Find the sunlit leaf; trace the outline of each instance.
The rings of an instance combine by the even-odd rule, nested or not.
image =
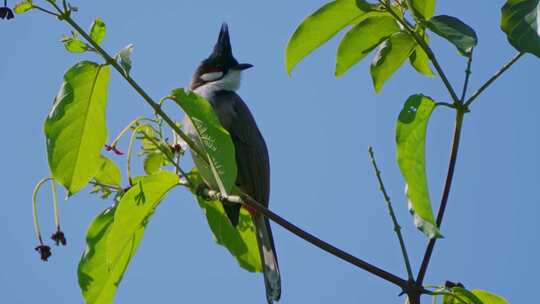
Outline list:
[[[153,174],[157,172],[161,171],[162,167],[166,162],[166,160],[165,156],[161,153],[154,152],[156,153],[152,153],[148,154],[144,160],[143,167],[144,165],[144,171],[149,175]]]
[[[431,31],[444,38],[456,46],[456,47],[460,53],[465,56],[469,56],[472,50],[477,44],[477,36],[474,30],[469,26],[457,18],[451,16],[441,15],[432,18],[424,24],[431,30]]]
[[[122,197],[118,204],[114,217],[114,222],[109,233],[107,241],[107,264],[111,266],[115,265],[122,256],[122,254],[131,243],[131,240],[135,237],[139,230],[145,227],[148,221],[161,201],[168,192],[179,183],[179,179],[177,175],[171,172],[163,171],[155,174],[134,179],[133,185]]]
[[[74,35],[72,36],[67,36],[63,37],[61,41],[62,41],[66,50],[72,53],[83,53],[87,51],[88,51],[88,46],[76,36]]]
[[[286,48],[286,68],[289,75],[296,65],[304,58],[331,38],[336,34],[347,26],[353,24],[354,21],[366,12],[358,7],[355,0],[336,0],[328,3],[323,6],[303,20],[291,37]]]
[[[540,10],[540,0],[508,0],[502,8],[501,28],[506,34],[509,41],[514,48],[521,52],[528,52],[540,57],[540,18],[539,14]]]
[[[24,13],[32,9],[33,8],[33,4],[31,0],[27,0],[17,3],[14,7],[14,9],[13,9],[15,13],[20,14]]]
[[[206,200],[200,197],[196,197],[199,205],[203,210],[215,240],[218,244],[224,246],[236,259],[239,265],[246,270],[252,272],[261,272],[262,268],[259,251],[256,238],[254,225],[251,217],[246,210],[241,209],[238,223],[236,227],[233,227],[224,210],[222,203],[216,200]],[[199,184],[203,182],[195,169],[193,170],[190,175],[194,183]]]
[[[115,209],[111,207],[105,210],[93,220],[87,232],[86,242],[87,246],[81,258],[78,268],[78,281],[86,304],[108,304],[113,303],[117,288],[121,281],[128,265],[131,259],[134,255],[139,245],[144,232],[144,228],[139,228],[134,234],[122,251],[116,263],[107,265],[107,239],[110,233],[114,219]]]
[[[370,67],[370,71],[375,89],[378,94],[384,84],[403,64],[411,54],[416,46],[416,41],[407,33],[403,32],[399,32],[394,34],[382,43]]]
[[[94,42],[98,43],[96,44],[101,44],[106,34],[106,26],[104,22],[101,18],[97,18],[93,23],[91,27],[90,36]]]
[[[483,304],[508,304],[507,300],[495,294],[491,293],[487,291],[476,289],[471,290],[471,291],[477,298],[481,300]]]
[[[407,185],[406,192],[409,202],[409,208],[414,218],[414,225],[430,238],[441,237],[440,233],[436,225],[430,199],[426,171],[425,150],[426,132],[429,119],[432,112],[436,105],[434,101],[428,97],[421,95],[412,95],[407,100],[398,118],[396,130],[397,158],[400,169]]]
[[[356,25],[345,35],[338,48],[335,72],[336,76],[341,76],[352,66],[361,60],[366,56],[378,45],[389,36],[401,30],[393,18],[387,15],[374,15],[366,18]]]
[[[436,1],[434,0],[407,0],[407,2],[413,13],[415,17],[422,19],[429,19],[434,15],[435,9],[435,5]]]
[[[120,170],[117,164],[105,156],[101,156],[102,164],[95,178],[97,182],[102,184],[116,186],[121,187],[121,179],[122,178]]]
[[[106,102],[110,71],[108,66],[85,61],[75,65],[66,72],[62,86],[56,98],[52,109],[45,122],[45,131],[49,164],[54,178],[68,190],[70,194],[78,192],[96,175],[102,164],[100,153],[107,140],[107,131],[105,121]]]
[[[188,117],[198,135],[194,140],[206,155],[194,155],[194,161],[201,174],[205,181],[211,185],[213,189],[218,189],[222,192],[229,193],[235,183],[237,172],[235,153],[233,142],[228,132],[222,126],[214,112],[213,108],[208,101],[196,94],[191,92],[186,93],[183,89],[177,89],[172,92],[172,97],[182,108]],[[200,157],[205,157],[207,161],[205,161]]]

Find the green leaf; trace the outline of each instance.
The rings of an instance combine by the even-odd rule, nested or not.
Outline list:
[[[540,11],[540,0],[508,0],[502,8],[501,28],[506,33],[508,40],[514,48],[521,52],[525,52],[533,54],[540,58],[540,21],[538,15]]]
[[[134,45],[133,44],[129,44],[118,52],[114,57],[115,60],[119,63],[122,68],[125,75],[129,75],[130,71],[132,67],[132,63],[131,56],[134,49]]]
[[[356,19],[363,15],[366,11],[360,9],[356,4],[356,0],[337,0],[327,3],[302,21],[289,40],[286,50],[286,65],[287,73],[290,75],[295,66],[304,58],[312,52],[330,39],[345,27],[352,24]]]
[[[412,11],[414,16],[422,20],[427,20],[431,18],[434,14],[435,10],[435,0],[407,0],[408,4]]]
[[[430,238],[442,237],[436,225],[430,200],[426,173],[425,152],[426,131],[429,118],[436,105],[434,101],[428,97],[419,94],[410,96],[407,100],[399,116],[396,129],[397,158],[400,169],[407,185],[406,192],[409,202],[409,208],[414,217],[414,225]]]
[[[400,29],[398,25],[392,17],[385,15],[372,15],[374,16],[367,17],[355,26],[345,35],[338,48],[335,75],[340,76],[344,74],[347,70],[365,57],[378,45],[389,36],[399,31]]]
[[[203,210],[213,235],[215,241],[220,245],[225,247],[236,259],[239,265],[246,270],[252,272],[262,272],[262,266],[253,222],[251,217],[247,211],[242,208],[240,214],[239,221],[236,228],[232,226],[223,208],[222,203],[216,200],[206,200],[197,196],[197,200],[200,206]],[[191,180],[196,184],[201,184],[202,180],[195,168],[190,174]]]
[[[94,303],[106,304],[113,303],[117,288],[121,281],[127,267],[131,259],[137,250],[144,232],[144,228],[139,228],[121,252],[117,262],[112,265],[107,265],[107,240],[114,220],[115,208],[112,207],[105,210],[93,220],[88,230],[86,240],[87,246],[82,256],[78,266],[78,281],[86,304],[96,304]]]
[[[421,74],[429,77],[434,76],[434,72],[431,70],[429,57],[425,52],[419,44],[414,49],[409,58],[411,64],[415,70]],[[420,30],[420,35],[424,40],[428,45],[428,38],[427,34]]]
[[[122,257],[122,253],[128,248],[140,229],[144,229],[149,219],[153,214],[156,208],[167,193],[178,184],[179,180],[178,176],[172,172],[163,171],[152,175],[136,178],[133,185],[122,197],[118,204],[114,217],[114,222],[109,233],[107,240],[107,264],[111,267],[118,263]]]
[[[61,41],[63,43],[66,50],[72,53],[83,53],[87,51],[88,51],[88,46],[76,36],[74,35],[70,37],[68,36],[63,37]]]
[[[451,293],[456,296],[455,298],[454,296],[454,303],[460,303],[464,301],[468,304],[486,304],[488,303],[483,303],[476,295],[464,288],[460,287],[454,287],[451,289]],[[456,300],[456,297],[460,298]]]
[[[402,65],[411,54],[415,47],[416,43],[414,39],[407,33],[403,32],[399,32],[394,34],[382,43],[370,67],[370,71],[376,92],[379,93],[385,83]]]
[[[121,187],[121,178],[122,178],[120,170],[118,166],[115,162],[104,156],[100,156],[102,160],[102,164],[95,178],[96,181],[102,184],[116,186]]]
[[[14,7],[14,9],[15,13],[20,14],[24,13],[33,9],[33,4],[31,0],[27,0],[17,3]]]
[[[237,171],[235,153],[233,142],[228,132],[224,129],[216,116],[212,107],[209,102],[197,94],[190,92],[186,93],[183,89],[177,89],[172,92],[172,97],[182,108],[188,117],[198,135],[196,142],[206,155],[193,155],[194,161],[202,176],[209,185],[214,189],[218,189],[224,194],[230,193],[236,181]],[[207,161],[205,161],[200,157],[205,157]]]
[[[97,18],[93,23],[91,27],[90,36],[94,42],[96,42],[98,45],[101,44],[106,34],[106,26],[104,22],[101,18]]]
[[[144,168],[145,172],[149,175],[156,173],[162,170],[162,166],[166,163],[166,159],[164,155],[161,153],[151,153],[146,156],[146,157],[144,161]]]
[[[45,131],[49,164],[53,177],[72,194],[82,189],[98,172],[103,162],[100,152],[107,140],[107,131],[105,121],[105,112],[110,70],[108,65],[99,65],[88,60],[77,64],[68,70],[64,76],[64,81],[56,98],[52,109],[45,122]]]
[[[508,304],[507,300],[497,295],[484,290],[474,289],[475,290],[471,290],[471,291],[477,298],[481,300],[483,304]]]
[[[469,26],[457,18],[451,16],[441,15],[432,18],[424,23],[431,31],[447,40],[456,46],[459,52],[464,56],[468,56],[471,54],[472,50],[477,44],[477,36],[474,30]]]

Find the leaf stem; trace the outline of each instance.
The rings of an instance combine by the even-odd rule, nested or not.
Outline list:
[[[442,196],[441,201],[436,220],[437,227],[440,228],[443,219],[449,196],[453,179],[459,148],[465,110],[464,108],[458,108],[456,112],[456,119],[452,145],[447,175]],[[422,286],[436,241],[436,238],[431,238],[429,242],[424,255],[420,269],[418,273],[416,282],[417,286]]]
[[[159,123],[157,121],[149,118],[143,117],[138,117],[129,123],[116,137],[111,144],[111,147],[116,147],[118,143],[125,134],[126,133],[132,128],[137,125],[142,121],[146,121],[154,123]]]
[[[97,186],[99,186],[105,188],[106,188],[114,192],[123,193],[124,191],[123,189],[114,185],[105,184],[98,182],[94,180],[95,181],[91,181],[88,183]]]
[[[376,175],[379,185],[380,190],[384,197],[388,210],[390,216],[394,225],[394,230],[398,239],[401,249],[408,276],[409,281],[414,281],[414,277],[410,263],[409,257],[401,230],[401,226],[399,224],[392,205],[391,200],[386,190],[382,179],[381,172],[378,167],[376,161],[373,146],[368,149],[372,165]]]
[[[489,79],[465,102],[465,106],[469,107],[482,92],[486,89],[499,77],[505,72],[515,63],[526,53],[523,52],[519,52],[513,56],[510,61],[509,61]]]
[[[40,227],[38,219],[37,200],[37,195],[43,184],[49,181],[53,181],[53,177],[47,177],[42,179],[36,184],[36,185],[33,191],[32,198],[33,214],[33,218],[35,233],[40,245],[44,245],[43,241]]]
[[[55,225],[57,229],[57,231],[60,231],[60,218],[58,204],[58,197],[57,192],[56,183],[53,178],[52,180],[51,178],[51,189],[53,200],[54,217]]]
[[[52,15],[56,17],[57,17],[61,16],[58,14],[43,8],[36,5],[32,5],[32,8],[36,9],[45,13]]]
[[[471,71],[471,66],[473,58],[473,54],[474,48],[472,48],[468,58],[467,67],[465,71],[465,77],[462,94],[460,99],[462,104],[464,104],[469,82],[469,79],[472,72]]]

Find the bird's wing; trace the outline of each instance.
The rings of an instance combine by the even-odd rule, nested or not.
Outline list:
[[[211,101],[215,111],[223,126],[231,135],[235,148],[238,173],[236,183],[240,188],[259,202],[267,206],[269,201],[270,181],[270,171],[268,151],[264,140],[249,109],[242,99],[236,93],[229,91],[219,91]]]

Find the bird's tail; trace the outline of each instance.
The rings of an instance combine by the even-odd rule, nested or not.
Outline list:
[[[265,285],[266,289],[266,295],[268,303],[272,303],[279,300],[281,295],[281,284],[280,273],[272,234],[269,222],[267,218],[260,214],[255,214],[253,217],[262,265]]]

